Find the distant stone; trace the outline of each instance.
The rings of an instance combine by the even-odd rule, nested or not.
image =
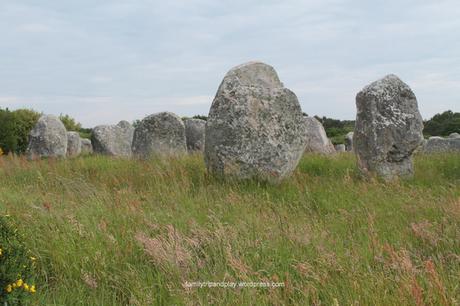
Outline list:
[[[348,132],[345,137],[345,141],[346,151],[353,151],[353,137],[354,133],[352,132]]]
[[[91,141],[94,152],[100,154],[113,156],[120,157],[129,157],[132,155],[131,148],[133,137],[134,129],[130,123],[126,121],[121,121],[116,125],[102,125],[98,126],[93,129],[92,134]]]
[[[67,132],[67,140],[68,138],[67,147],[67,156],[70,157],[75,157],[79,155],[80,155],[82,147],[79,133],[70,131],[71,132]]]
[[[456,132],[452,133],[447,137],[450,138],[455,139],[460,138],[460,134]]]
[[[357,112],[356,125],[353,140],[354,150],[357,156],[359,168],[365,173],[374,172],[386,180],[391,180],[398,177],[407,177],[413,175],[412,154],[423,141],[423,122],[419,112],[416,97],[410,88],[395,75],[389,75],[365,87],[356,97]]]
[[[92,144],[90,139],[82,138],[81,141],[81,153],[84,154],[89,154],[93,153],[93,151]]]
[[[27,154],[30,159],[45,157],[66,157],[67,149],[67,132],[65,127],[61,121],[56,117],[52,115],[42,115],[39,119],[29,135],[29,143],[27,151]]]
[[[306,127],[306,147],[305,152],[311,153],[330,154],[335,153],[335,149],[332,143],[328,137],[322,124],[316,118],[304,116]]]
[[[199,119],[185,119],[185,128],[187,148],[190,151],[204,151],[205,135],[205,131],[206,121]]]
[[[169,112],[163,112],[151,115],[143,119],[135,129],[132,147],[133,153],[135,155],[142,158],[147,158],[153,155],[176,155],[186,153],[186,147],[185,126],[181,118],[174,114]]]
[[[337,144],[339,145],[335,145],[335,148],[336,152],[346,152],[346,148],[344,144]]]
[[[423,148],[423,153],[435,153],[456,152],[460,152],[460,138],[446,138],[435,136],[434,137],[430,137],[425,144]]]
[[[252,62],[232,68],[224,78],[218,90],[211,107],[206,125],[205,140],[205,161],[209,172],[217,176],[241,179],[256,178],[276,183],[289,176],[295,169],[304,151],[306,143],[306,126],[300,105],[295,94],[284,86],[280,81],[276,72],[273,67],[259,62]]]

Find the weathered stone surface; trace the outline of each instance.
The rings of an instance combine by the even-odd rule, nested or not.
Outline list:
[[[27,151],[28,157],[32,159],[43,157],[65,157],[67,152],[67,132],[65,127],[61,121],[56,117],[52,115],[42,115],[39,119],[35,126],[30,133],[29,138],[29,143]]]
[[[356,97],[357,112],[356,125],[353,140],[354,150],[357,156],[359,168],[365,173],[374,172],[386,180],[390,180],[402,176],[409,176],[413,175],[412,152],[423,142],[423,123],[418,108],[416,97],[410,88],[395,75],[389,75],[365,87]]]
[[[92,144],[90,139],[82,138],[81,141],[81,153],[84,154],[89,154],[93,153],[93,151]]]
[[[70,157],[75,157],[81,154],[81,141],[79,133],[71,131],[67,133],[67,141],[68,139],[67,146],[67,156]]]
[[[273,67],[259,62],[251,62],[233,68],[227,73],[220,86],[211,107],[206,125],[205,140],[205,161],[209,172],[215,175],[240,179],[257,178],[275,183],[290,175],[296,167],[304,151],[306,143],[306,126],[299,103],[295,94],[284,87]]]
[[[353,137],[354,133],[352,132],[348,132],[345,137],[345,141],[346,151],[353,151]]]
[[[433,153],[456,152],[460,152],[460,138],[446,138],[434,136],[435,137],[430,137],[425,144],[423,148],[423,153]]]
[[[181,118],[174,114],[169,112],[163,112],[151,115],[143,119],[135,129],[132,147],[133,153],[137,156],[143,158],[147,158],[153,155],[174,155],[186,153],[186,146],[185,127]]]
[[[103,125],[95,127],[92,132],[91,143],[92,143],[93,151],[96,153],[113,156],[120,157],[129,157],[132,155],[131,148],[134,133],[134,129],[130,123],[126,121],[121,121],[116,125]]]
[[[328,137],[322,124],[316,118],[304,116],[306,127],[306,134],[307,132],[306,141],[306,147],[305,152],[314,153],[326,154],[330,154],[335,153],[335,149],[332,143]]]
[[[199,119],[186,119],[184,123],[185,123],[185,128],[187,148],[190,151],[204,151],[205,135],[205,131],[206,121]]]
[[[460,138],[460,134],[455,132],[453,133],[452,133],[447,137],[450,138],[454,138],[452,139]]]
[[[346,152],[346,146],[343,144],[339,144],[334,146],[337,153],[338,152]]]

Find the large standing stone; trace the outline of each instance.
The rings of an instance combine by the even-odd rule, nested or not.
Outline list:
[[[205,142],[205,161],[209,172],[221,176],[229,176],[241,179],[253,178],[255,177],[275,183],[290,175],[296,167],[304,151],[306,143],[306,126],[299,103],[295,94],[284,87],[273,67],[259,62],[251,62],[234,68],[229,71],[221,83],[211,107],[206,125]]]
[[[359,168],[365,173],[375,172],[387,181],[400,176],[409,176],[413,175],[412,152],[423,142],[423,122],[419,112],[416,97],[410,88],[395,75],[389,75],[365,87],[362,91],[358,93],[356,98],[357,112],[356,125],[353,139],[354,150],[357,156]]]
[[[353,151],[353,137],[354,133],[352,132],[348,132],[345,137],[345,141],[346,151]]]
[[[81,153],[84,154],[89,154],[93,153],[93,151],[92,144],[90,139],[82,138],[81,141]]]
[[[98,126],[93,129],[91,139],[93,150],[96,153],[113,156],[122,157],[129,157],[132,155],[131,148],[133,137],[134,129],[130,123],[126,121],[121,121],[116,125],[104,125]]]
[[[458,138],[446,138],[435,136],[434,137],[430,137],[426,142],[423,148],[423,153],[434,153],[455,152],[460,152],[460,137]]]
[[[81,141],[79,133],[71,131],[67,133],[67,140],[68,138],[67,147],[67,156],[70,157],[75,157],[81,154]]]
[[[143,119],[135,129],[132,147],[133,153],[137,156],[143,158],[147,158],[153,155],[174,155],[186,153],[186,146],[185,127],[181,118],[174,114],[169,112],[163,112],[151,115]]]
[[[65,127],[61,121],[56,117],[52,115],[42,115],[39,119],[35,126],[31,131],[29,137],[29,143],[27,151],[28,157],[32,159],[43,157],[65,157],[67,152],[67,132]]]
[[[307,145],[306,146],[305,152],[326,154],[330,154],[335,153],[335,149],[332,143],[328,137],[322,124],[316,118],[304,116],[306,127],[306,134],[307,132],[306,141]]]
[[[187,148],[190,151],[204,151],[205,135],[205,131],[206,121],[199,119],[185,119],[185,128]]]

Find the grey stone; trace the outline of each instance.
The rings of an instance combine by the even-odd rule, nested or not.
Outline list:
[[[132,147],[133,153],[137,156],[143,158],[147,158],[153,155],[177,155],[186,153],[186,146],[185,127],[181,118],[174,114],[169,112],[163,112],[151,115],[143,119],[135,129]]]
[[[129,157],[132,155],[131,148],[134,133],[134,129],[130,123],[126,121],[121,121],[116,125],[101,125],[94,128],[92,132],[91,140],[94,153],[118,157]]]
[[[430,137],[426,142],[423,148],[423,152],[428,154],[433,153],[457,152],[460,152],[460,138],[446,138],[435,136],[434,137]]]
[[[206,125],[205,138],[205,160],[209,173],[223,177],[231,177],[239,179],[257,178],[274,183],[278,183],[293,172],[303,154],[306,143],[306,126],[300,105],[295,94],[284,86],[280,81],[276,72],[273,67],[259,62],[251,62],[231,69],[224,78],[218,90],[211,107]]]
[[[389,75],[367,86],[357,94],[356,100],[357,110],[356,125],[353,140],[354,150],[357,156],[359,168],[365,173],[374,172],[385,180],[391,180],[401,176],[408,177],[413,175],[412,153],[423,142],[423,121],[418,109],[416,97],[410,88],[395,75]]]
[[[353,137],[354,133],[352,132],[348,132],[345,137],[345,141],[346,151],[353,151]]]
[[[79,155],[80,155],[82,147],[79,133],[71,131],[67,133],[67,141],[68,139],[67,146],[67,156],[70,157],[75,157]]]
[[[338,152],[346,152],[346,146],[343,144],[338,144],[334,146],[337,153]]]
[[[81,141],[81,153],[84,154],[89,154],[93,153],[93,151],[92,144],[90,139],[82,138]]]
[[[29,142],[27,152],[28,157],[31,159],[43,157],[66,157],[67,149],[67,132],[65,127],[61,121],[56,117],[52,115],[45,115],[41,116],[29,135]]]
[[[310,153],[330,154],[335,153],[335,149],[332,143],[328,137],[322,124],[316,118],[304,116],[306,127],[306,145],[305,152]]]
[[[187,148],[190,151],[204,151],[205,135],[205,131],[206,121],[199,119],[185,119],[185,128]]]
[[[450,138],[454,138],[452,139],[460,138],[460,134],[456,132],[452,133],[447,137]]]

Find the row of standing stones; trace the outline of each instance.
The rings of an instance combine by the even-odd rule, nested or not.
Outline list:
[[[334,147],[320,122],[314,118],[304,116],[296,95],[284,86],[273,67],[259,62],[251,62],[233,68],[227,73],[219,87],[209,113],[208,120],[192,119],[183,120],[171,112],[162,112],[146,117],[135,128],[125,120],[115,125],[103,125],[94,127],[91,140],[81,139],[77,132],[68,132],[58,118],[50,115],[42,116],[30,134],[29,157],[71,157],[90,152],[112,156],[148,158],[153,155],[176,155],[194,151],[203,151],[208,172],[219,176],[243,179],[256,178],[278,183],[293,172],[304,152],[330,154],[335,152],[354,151],[361,171],[366,174],[374,173],[386,180],[413,175],[412,154],[417,150],[429,153],[443,151],[460,151],[460,135],[454,133],[448,138],[433,137],[424,142],[422,133],[423,122],[418,109],[416,97],[410,88],[395,75],[389,75],[367,86],[356,95],[357,113],[355,131],[346,135],[345,144]]]

